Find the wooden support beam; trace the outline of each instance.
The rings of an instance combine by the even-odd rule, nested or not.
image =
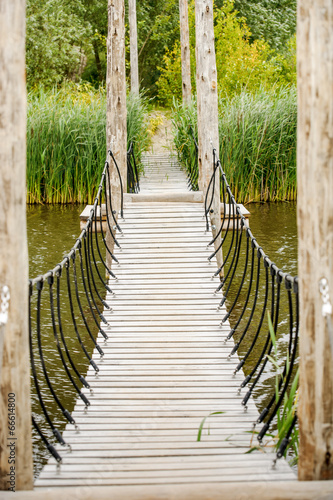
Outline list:
[[[137,25],[136,4],[136,0],[129,0],[129,20],[130,42],[130,59],[131,81],[131,92],[139,95],[139,83],[138,60],[138,53],[137,30]]]
[[[3,355],[0,385],[0,490],[9,490],[13,491],[31,489],[33,485],[31,427],[29,346],[28,339],[28,264],[26,218],[26,100],[25,75],[25,0],[0,0],[0,187],[0,293],[4,285],[9,286],[10,294],[8,321],[1,329],[3,334]]]
[[[179,0],[180,24],[180,32],[181,52],[182,74],[182,89],[183,103],[188,105],[191,100],[192,95],[191,82],[190,48],[189,26],[188,17],[188,0]]]
[[[107,149],[111,148],[121,174],[124,192],[127,191],[127,134],[126,83],[125,56],[125,9],[124,0],[108,0],[108,26],[107,49],[107,126],[106,134],[107,140]],[[110,163],[110,178],[112,193],[112,207],[118,214],[120,207],[120,182],[118,174],[112,160]],[[107,242],[110,249],[113,249],[113,240],[108,230],[107,235]],[[109,253],[107,253],[107,263],[110,268],[111,260]]]
[[[330,288],[330,300],[333,301],[333,90],[333,0],[298,0],[298,144],[297,148],[299,264],[300,310],[300,377],[299,424],[300,436],[299,479],[306,480],[333,479],[333,362],[326,319],[322,313],[323,300],[319,288],[319,283],[322,278],[326,278]],[[329,320],[333,321],[332,315],[328,315]]]
[[[206,194],[213,171],[213,146],[216,150],[218,156],[219,153],[218,110],[217,76],[215,50],[214,26],[213,11],[213,0],[195,0],[195,7],[196,29],[196,63],[198,134],[198,138],[199,188]],[[219,170],[217,170],[215,179],[214,196],[211,215],[212,230],[214,237],[220,225],[220,183]],[[217,256],[218,265],[220,266],[222,261],[222,252],[219,252]],[[220,236],[215,240],[215,249],[220,245]]]

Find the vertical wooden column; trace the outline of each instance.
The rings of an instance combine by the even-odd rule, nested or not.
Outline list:
[[[199,188],[206,194],[213,171],[213,146],[216,150],[218,156],[219,154],[218,109],[217,76],[215,50],[214,25],[213,22],[213,0],[195,0],[195,7],[196,29],[196,70],[197,92],[198,136],[199,154],[198,152],[199,172]],[[221,224],[220,202],[219,173],[217,169],[215,180],[214,197],[212,208],[211,219],[214,237]],[[220,266],[222,251],[217,257]],[[220,242],[220,236],[215,243],[216,249]]]
[[[108,0],[108,27],[107,50],[107,129],[106,133],[107,141],[107,149],[111,147],[119,168],[122,179],[124,193],[127,191],[127,133],[126,84],[125,57],[125,9],[124,0]],[[120,207],[120,183],[118,174],[112,161],[110,165],[111,169],[110,176],[112,191],[112,205],[114,210],[119,211]],[[113,246],[111,235],[107,233],[107,241],[110,248]],[[109,255],[107,255],[107,261],[109,265],[111,264]]]
[[[25,76],[25,0],[0,0],[0,162],[0,293],[3,286],[8,285],[10,292],[8,323],[2,328],[3,337],[3,354],[0,387],[0,489],[14,491],[33,488],[30,396],[30,374],[28,332],[28,263],[26,217],[26,99]]]
[[[323,301],[319,289],[319,279],[326,278],[329,282],[331,303],[333,299],[333,4],[332,0],[298,0],[298,146],[297,150],[298,188],[299,275],[300,301],[300,379],[299,422],[300,438],[299,479],[304,480],[333,479],[333,364],[326,321],[322,314]]]
[[[139,95],[139,83],[138,60],[138,53],[137,30],[137,25],[136,4],[136,0],[129,0],[129,18],[130,40],[130,59],[131,81],[131,92]]]
[[[190,40],[189,33],[188,10],[188,0],[179,0],[180,24],[180,32],[181,52],[182,74],[182,89],[183,103],[188,104],[191,100],[191,96],[192,92],[191,87],[191,76],[190,53]]]

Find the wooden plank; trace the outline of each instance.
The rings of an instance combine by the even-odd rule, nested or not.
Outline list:
[[[175,481],[184,482],[237,478],[283,478],[289,480],[295,477],[283,460],[278,471],[271,472],[272,454],[263,453],[246,455],[256,437],[250,431],[258,415],[253,399],[249,400],[247,410],[241,405],[242,395],[237,391],[245,376],[242,372],[232,376],[239,358],[227,359],[234,341],[223,342],[230,329],[230,324],[219,325],[227,309],[217,310],[223,292],[213,295],[219,283],[219,277],[211,279],[217,265],[215,257],[210,264],[207,259],[214,250],[207,247],[212,235],[206,232],[202,206],[177,202],[165,204],[136,202],[125,206],[125,221],[120,222],[125,235],[118,237],[123,248],[114,250],[121,263],[112,267],[119,280],[108,281],[116,296],[107,293],[106,299],[114,310],[103,312],[110,325],[103,327],[110,337],[106,342],[99,333],[98,340],[105,353],[102,359],[95,349],[93,357],[100,371],[97,375],[90,365],[86,378],[92,390],[82,389],[91,404],[87,409],[81,399],[77,401],[73,415],[79,428],[68,424],[63,436],[72,446],[71,454],[59,447],[64,462],[57,474],[54,464],[47,466],[37,482],[37,486],[76,485],[89,474],[91,485],[100,480],[106,484],[162,484]],[[160,166],[142,183],[144,192],[154,194],[167,186],[171,195],[175,184],[166,179],[164,157]],[[223,413],[207,419],[201,442],[196,441],[200,422],[215,410]],[[177,175],[177,188],[182,176]]]

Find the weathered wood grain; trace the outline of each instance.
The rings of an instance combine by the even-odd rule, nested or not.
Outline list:
[[[320,278],[327,278],[331,292],[331,302],[333,298],[333,102],[333,8],[332,0],[300,0],[298,4],[298,120],[297,162],[298,176],[298,249],[300,300],[300,376],[299,418],[300,440],[299,477],[301,480],[333,479],[333,363],[326,321],[322,314],[323,301],[319,289]]]
[[[32,488],[32,463],[29,354],[28,333],[28,264],[26,216],[26,107],[25,68],[25,0],[0,0],[0,212],[0,292],[5,284],[10,290],[9,316],[7,324],[1,330],[4,335],[3,354],[0,387],[0,491],[13,487],[13,491]],[[15,407],[10,404],[8,400],[8,395],[14,395]],[[12,435],[9,426],[9,421],[15,424]]]

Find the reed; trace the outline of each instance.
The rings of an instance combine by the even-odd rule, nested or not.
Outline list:
[[[89,86],[66,85],[59,90],[44,91],[43,88],[28,94],[27,141],[27,203],[91,203],[94,198],[104,164],[106,153],[106,89],[95,90]],[[146,119],[147,111],[146,99],[129,94],[127,103],[128,109],[128,144],[134,140],[136,156],[139,161],[142,150],[146,149],[148,142],[148,136]]]
[[[297,195],[296,162],[296,136],[297,112],[296,89],[283,88],[278,90],[266,91],[262,90],[254,95],[244,92],[231,98],[220,99],[219,106],[219,130],[220,144],[219,148],[221,164],[235,197],[240,204],[252,201],[276,201],[295,200]],[[196,125],[196,107],[194,103],[187,107],[175,103],[173,120],[175,127],[174,141],[180,160],[186,169],[193,165],[194,157],[193,141],[191,135],[190,126],[197,136]]]

